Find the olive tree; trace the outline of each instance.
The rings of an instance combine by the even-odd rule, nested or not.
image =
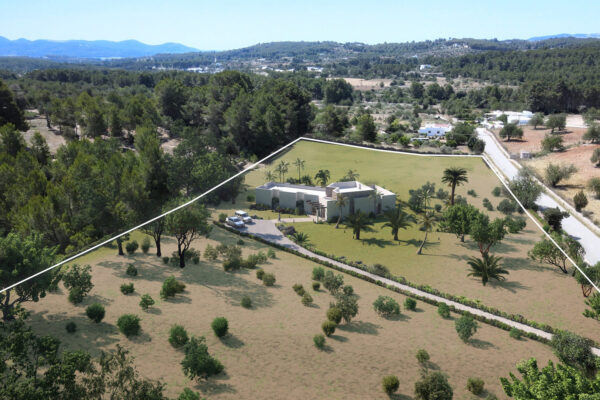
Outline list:
[[[166,216],[165,221],[166,231],[174,236],[177,241],[177,250],[179,258],[179,268],[185,268],[185,253],[189,248],[192,241],[202,235],[206,236],[210,233],[211,229],[207,222],[209,215],[208,211],[203,206],[193,203],[185,207]]]

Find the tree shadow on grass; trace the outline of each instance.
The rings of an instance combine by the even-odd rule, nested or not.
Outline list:
[[[488,286],[495,288],[507,290],[512,293],[516,293],[519,290],[530,290],[531,286],[526,286],[517,281],[498,281],[492,280],[488,282]]]
[[[412,400],[413,398],[407,395],[401,394],[402,393],[397,393],[389,396],[389,399],[394,400]]]
[[[391,315],[387,316],[383,316],[381,317],[389,321],[407,321],[411,319],[411,317],[405,314],[401,313],[399,314]]]
[[[352,321],[352,322],[338,326],[338,330],[339,329],[346,332],[351,332],[364,334],[377,335],[379,330],[380,326],[369,322],[357,321]]]
[[[227,347],[235,349],[240,348],[246,344],[243,341],[232,334],[229,334],[219,340]]]
[[[469,340],[469,345],[473,346],[473,347],[485,350],[495,348],[495,346],[490,342],[475,338],[473,338]]]
[[[98,294],[93,294],[91,295],[87,295],[80,304],[76,306],[86,307],[89,305],[96,303],[99,303],[105,306],[107,306],[114,302],[114,300],[103,296]]]
[[[190,304],[192,301],[190,297],[180,294],[178,294],[173,297],[169,297],[164,301],[175,304]]]
[[[347,337],[339,335],[336,335],[334,334],[328,337],[331,339],[340,342],[346,342],[348,341]]]
[[[150,306],[145,312],[146,313],[154,315],[161,315],[162,313],[161,309],[157,307],[154,307]]]
[[[148,343],[152,341],[150,335],[142,330],[138,335],[132,335],[128,337],[126,337],[126,339],[133,343],[139,344]]]
[[[376,246],[380,248],[385,248],[385,247],[393,244],[394,242],[390,240],[383,239],[377,238],[370,238],[366,239],[362,239],[361,241],[363,245],[374,246]]]
[[[199,391],[204,395],[210,398],[212,396],[225,393],[235,393],[237,392],[233,386],[227,383],[223,383],[219,381],[230,379],[229,378],[225,371],[215,376],[210,377],[205,380],[201,380],[196,384],[194,388]]]

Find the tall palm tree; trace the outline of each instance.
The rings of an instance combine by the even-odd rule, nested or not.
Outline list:
[[[356,181],[360,175],[359,175],[355,170],[349,169],[347,173],[343,179],[347,181]]]
[[[300,183],[301,175],[301,170],[303,170],[305,165],[305,161],[299,158],[297,158],[293,163],[298,169],[298,183]]]
[[[302,247],[309,247],[310,245],[309,235],[305,233],[301,232],[295,232],[292,236],[292,240],[297,244]]]
[[[468,182],[467,174],[467,170],[463,168],[457,167],[452,167],[445,169],[441,181],[451,187],[451,192],[450,205],[454,205],[455,193],[455,189],[456,187]]]
[[[289,163],[283,160],[277,165],[277,166],[275,169],[277,173],[278,173],[280,178],[280,182],[284,182],[285,175],[288,171],[289,165]]]
[[[356,240],[359,240],[361,231],[368,231],[366,232],[373,230],[369,227],[373,224],[372,223],[364,212],[360,211],[349,215],[346,219],[345,223],[347,227],[352,228],[353,232],[353,235]]]
[[[426,242],[428,234],[433,228],[437,222],[437,218],[434,212],[428,212],[421,215],[418,222],[419,222],[421,228],[425,233],[424,238],[417,252],[418,255],[422,254],[422,250]]]
[[[337,197],[336,204],[340,210],[338,220],[335,226],[336,230],[338,228],[339,224],[340,223],[343,216],[343,208],[347,205],[346,200],[347,199],[343,196],[340,195]]]
[[[265,173],[265,179],[269,182],[274,182],[277,178],[277,177],[272,171],[268,170]]]
[[[325,169],[326,170],[321,169],[316,173],[315,178],[315,180],[322,186],[326,186],[330,178],[330,174],[329,170]]]
[[[502,258],[485,253],[482,258],[477,258],[473,257],[469,258],[468,263],[472,270],[467,276],[481,277],[484,287],[489,280],[490,279],[495,279],[499,281],[505,280],[504,274],[509,274],[507,270],[501,268],[500,262]]]
[[[398,239],[398,233],[400,229],[407,229],[411,225],[417,221],[414,216],[403,211],[400,206],[383,213],[388,221],[382,227],[390,227],[395,241],[399,240]]]

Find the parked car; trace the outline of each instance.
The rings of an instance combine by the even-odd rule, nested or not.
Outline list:
[[[232,216],[234,217],[227,217],[226,222],[229,225],[235,228],[239,228],[238,229],[246,227],[242,219],[236,216]]]
[[[235,216],[241,218],[244,223],[248,224],[253,222],[252,218],[249,216],[247,212],[241,210],[237,210],[235,213]]]

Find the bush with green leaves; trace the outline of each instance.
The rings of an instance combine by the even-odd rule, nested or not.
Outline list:
[[[389,375],[382,378],[382,385],[383,389],[386,394],[391,396],[394,393],[399,389],[399,380],[397,376],[393,375]]]
[[[520,232],[525,228],[527,223],[525,218],[521,217],[513,217],[507,216],[504,221],[505,221],[505,225],[508,229],[509,233],[511,233],[515,234]]]
[[[271,259],[275,259],[276,258],[276,254],[274,250],[270,248],[269,248],[267,252],[267,257]]]
[[[229,258],[224,260],[223,263],[223,269],[228,272],[230,271],[239,270],[242,266],[242,261],[240,258],[234,257],[236,258]]]
[[[484,198],[482,202],[482,204],[488,211],[492,211],[494,210],[494,206],[492,204],[489,199],[485,198]]]
[[[352,286],[350,285],[346,285],[342,287],[342,292],[347,295],[350,295],[354,294],[354,290]]]
[[[324,321],[321,326],[324,333],[324,334],[328,337],[335,333],[336,328],[337,324],[335,322],[328,320],[326,321]]]
[[[177,294],[182,293],[185,289],[185,284],[181,282],[176,280],[174,276],[168,276],[163,283],[160,293],[161,299],[165,299],[169,297],[173,297]]]
[[[137,276],[138,272],[137,268],[132,264],[129,264],[126,270],[126,273],[128,276],[135,277]]]
[[[263,269],[259,269],[256,271],[256,275],[257,279],[262,280],[265,274],[265,271]]]
[[[356,295],[347,295],[343,293],[339,293],[335,295],[336,300],[335,307],[339,309],[342,315],[342,319],[347,323],[350,323],[352,319],[357,315],[359,308]]]
[[[299,295],[300,296],[304,295],[305,291],[302,284],[297,283],[292,286],[292,287],[295,293]]]
[[[155,303],[154,299],[148,294],[143,294],[145,295],[142,295],[139,303],[140,307],[144,310],[149,310],[147,309],[155,304]]]
[[[343,275],[339,274],[335,274],[329,270],[325,272],[325,273],[322,279],[322,282],[325,289],[329,290],[330,293],[334,295],[342,288],[344,280]]]
[[[427,351],[423,349],[419,349],[416,354],[416,358],[419,363],[419,364],[424,365],[430,360],[430,356]]]
[[[69,321],[65,326],[66,331],[69,333],[75,333],[77,330],[77,326],[75,322]]]
[[[82,302],[86,295],[90,292],[93,287],[91,280],[91,276],[90,272],[91,268],[89,265],[82,267],[76,264],[69,267],[62,275],[62,280],[65,287],[69,290],[69,294],[68,298],[71,303],[78,304]]]
[[[215,261],[218,257],[218,253],[216,249],[212,246],[209,244],[208,243],[204,251],[204,257],[209,261]]]
[[[319,291],[320,287],[320,282],[316,281],[314,282],[312,282],[312,287],[314,291]]]
[[[420,380],[415,383],[415,399],[418,400],[452,400],[453,396],[453,391],[446,376],[443,373],[436,371],[425,374],[423,374]]]
[[[223,213],[220,213],[218,217],[219,222],[224,223],[226,222],[227,218],[227,214]]]
[[[474,394],[475,395],[479,395],[483,393],[484,387],[484,382],[481,378],[477,378],[469,377],[467,381],[467,390]]]
[[[313,337],[313,342],[315,346],[319,349],[323,349],[325,345],[325,336],[321,334],[318,334]]]
[[[570,366],[586,371],[590,371],[596,368],[595,358],[591,350],[593,342],[590,340],[577,335],[568,331],[560,331],[555,332],[550,342],[550,346],[553,348],[556,355],[562,362]]]
[[[242,246],[246,243],[240,238],[239,240],[238,238],[237,245]]]
[[[143,253],[146,254],[148,253],[151,246],[150,238],[146,236],[143,240],[142,243],[141,248]]]
[[[408,310],[414,311],[416,308],[417,304],[416,300],[415,300],[411,298],[406,298],[404,302],[404,308]]]
[[[544,181],[552,187],[556,187],[560,181],[569,179],[577,170],[574,164],[566,165],[562,165],[550,163],[547,166],[544,172]]]
[[[455,321],[455,328],[459,336],[463,342],[467,343],[472,336],[476,333],[477,328],[477,324],[473,317],[467,314],[465,314]]]
[[[177,400],[200,400],[200,395],[197,393],[188,388],[185,388],[183,392],[177,397]]]
[[[212,329],[215,335],[220,338],[224,336],[228,333],[228,321],[226,318],[222,317],[217,317],[212,321],[211,326]]]
[[[128,337],[138,335],[141,328],[140,323],[140,319],[137,315],[133,314],[124,314],[118,318],[117,323],[119,330],[123,334]]]
[[[123,284],[120,286],[120,290],[124,295],[130,294],[134,292],[134,285],[133,283],[129,283],[127,284]]]
[[[497,210],[503,213],[504,214],[511,214],[515,212],[516,212],[518,207],[514,201],[508,199],[504,199],[497,205]]]
[[[273,273],[265,273],[262,278],[263,283],[264,285],[270,287],[275,285],[276,279]]]
[[[520,340],[522,334],[520,330],[516,328],[511,328],[509,332],[509,336],[514,339],[519,340]]]
[[[105,315],[105,309],[103,305],[99,303],[93,303],[86,308],[86,314],[90,319],[96,323],[100,323],[104,317]]]
[[[328,309],[328,310],[326,314],[328,319],[329,320],[337,324],[341,323],[342,318],[342,314],[341,310],[337,307],[333,306]]]
[[[163,264],[168,265],[170,260],[171,259],[167,256],[163,256],[162,258]]]
[[[374,309],[380,316],[389,317],[400,314],[400,305],[392,298],[388,296],[380,296],[373,302]]]
[[[471,189],[467,191],[467,194],[473,197],[477,197],[477,194],[475,190],[473,189]]]
[[[249,194],[246,196],[246,200],[249,202],[254,202],[255,200],[255,196],[253,194]]]
[[[502,194],[502,188],[498,186],[495,186],[492,191],[492,195],[496,197],[500,197]]]
[[[575,204],[576,211],[580,212],[584,208],[588,205],[588,200],[583,190],[581,190],[575,194],[573,198],[574,206]]]
[[[312,280],[318,281],[322,281],[325,275],[325,269],[322,267],[314,267],[312,271]]]
[[[183,326],[176,324],[171,326],[169,334],[169,342],[173,347],[178,348],[184,346],[189,340],[187,332]]]
[[[301,301],[304,306],[311,306],[313,302],[313,300],[312,296],[308,293],[304,293],[302,296]]]
[[[444,318],[449,318],[450,316],[450,309],[448,305],[446,303],[440,302],[438,306],[438,307],[437,311],[440,316]]]
[[[260,251],[254,255],[257,264],[263,264],[267,262],[268,260],[268,256],[265,252],[261,251]]]
[[[246,296],[245,296],[241,299],[241,303],[242,307],[246,308],[248,309],[252,307],[252,301],[250,297]]]
[[[204,337],[192,337],[184,347],[185,356],[181,363],[184,374],[190,379],[204,379],[222,372],[224,368],[222,364],[215,358],[210,355],[207,348]]]
[[[137,241],[133,240],[133,241],[128,242],[125,247],[128,254],[131,255],[135,253],[139,247],[139,245]]]

